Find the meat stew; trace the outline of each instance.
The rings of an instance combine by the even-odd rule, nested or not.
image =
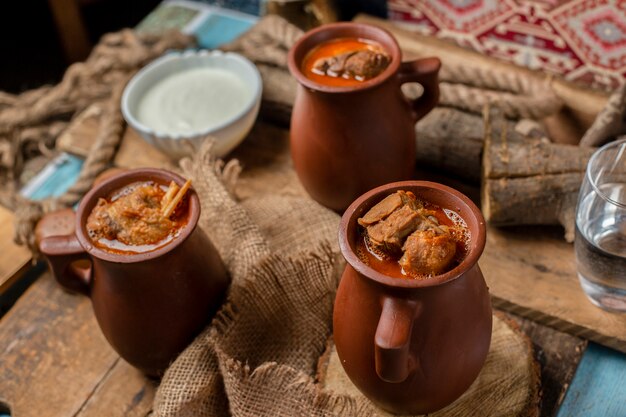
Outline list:
[[[455,212],[419,199],[410,191],[398,191],[385,198],[373,207],[362,217],[358,219],[360,236],[357,242],[357,256],[365,263],[374,269],[390,277],[421,279],[441,274],[450,271],[462,261],[468,252],[469,231],[463,219]]]
[[[341,38],[324,42],[309,52],[303,61],[302,70],[306,77],[321,84],[333,86],[354,86],[379,75],[385,70],[391,61],[391,57],[379,43],[355,38]]]
[[[86,230],[94,245],[109,252],[116,253],[141,253],[151,251],[161,247],[172,241],[187,223],[189,215],[189,198],[186,194],[190,186],[190,180],[181,187],[172,181],[169,186],[151,181],[131,183],[103,198],[100,198],[88,217],[86,224]]]

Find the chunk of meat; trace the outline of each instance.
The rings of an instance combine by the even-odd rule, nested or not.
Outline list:
[[[320,74],[332,76],[336,77],[340,76],[344,73],[347,59],[355,53],[355,51],[351,51],[349,52],[329,57],[321,58],[314,62],[313,66],[313,70]]]
[[[385,219],[373,225],[367,227],[367,231],[369,240],[373,247],[391,254],[399,253],[402,247],[404,238],[416,230],[423,217],[406,205],[395,211]]]
[[[412,192],[399,190],[397,193],[400,197],[402,201],[403,205],[408,205],[412,209],[418,211],[424,209],[423,203],[417,199],[417,198]],[[422,214],[424,213],[419,213]]]
[[[456,253],[456,244],[451,233],[439,233],[431,228],[427,230],[417,230],[408,237],[403,247],[404,253],[399,262],[404,271],[411,275],[437,275],[447,270],[451,263]]]
[[[394,211],[403,205],[403,201],[399,193],[393,193],[386,197],[369,210],[364,216],[358,219],[358,223],[364,227],[380,221],[389,216]]]
[[[380,221],[384,219],[397,209],[404,205],[408,205],[412,209],[418,211],[423,209],[423,204],[419,201],[417,199],[413,193],[399,190],[395,193],[389,195],[382,200],[373,207],[362,217],[357,220],[360,225],[365,227]]]
[[[345,71],[349,76],[367,79],[374,78],[386,69],[390,62],[390,56],[383,52],[379,51],[365,50],[361,50],[352,55],[346,60],[345,67]]]
[[[390,56],[384,52],[365,49],[363,50],[352,51],[330,57],[321,58],[316,61],[313,66],[314,71],[321,74],[337,77],[341,77],[363,79],[370,79],[382,73],[387,67],[391,60]]]
[[[100,199],[88,217],[86,227],[92,239],[98,240],[102,238],[110,240],[117,240],[128,245],[137,245],[154,244],[166,238],[177,226],[177,221],[163,217],[161,211],[161,201],[165,193],[158,185],[153,184],[139,185],[128,193],[120,196],[116,200],[109,202],[104,199]]]

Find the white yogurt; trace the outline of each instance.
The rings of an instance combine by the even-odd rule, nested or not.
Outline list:
[[[238,114],[252,98],[252,94],[241,79],[226,70],[217,68],[194,68],[168,76],[152,86],[139,101],[137,111],[137,118],[144,125],[160,133],[171,134],[186,134],[208,130],[215,127]]]

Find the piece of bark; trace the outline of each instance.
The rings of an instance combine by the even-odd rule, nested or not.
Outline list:
[[[569,242],[573,241],[575,210],[578,194],[587,163],[594,149],[554,143],[539,139],[529,139],[510,129],[496,109],[486,113],[481,195],[482,211],[487,221],[494,225],[535,225],[561,224],[565,229],[565,239]]]

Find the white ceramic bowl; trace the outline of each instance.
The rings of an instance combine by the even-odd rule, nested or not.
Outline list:
[[[213,149],[213,154],[218,157],[224,156],[237,146],[245,137],[252,127],[259,110],[262,92],[262,81],[259,73],[254,64],[244,57],[235,53],[225,53],[221,51],[196,51],[191,50],[183,52],[171,52],[157,59],[138,72],[127,85],[122,96],[121,107],[124,118],[144,139],[174,159],[189,155],[194,152],[207,137],[214,137],[216,142]],[[147,91],[157,82],[172,74],[196,68],[208,68],[225,69],[239,78],[249,90],[253,92],[250,99],[237,114],[224,120],[212,128],[184,134],[174,134],[155,131],[138,120],[137,113],[139,102]]]

